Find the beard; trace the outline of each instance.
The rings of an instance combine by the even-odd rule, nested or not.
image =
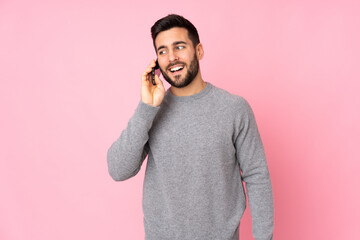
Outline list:
[[[193,58],[191,62],[185,77],[180,81],[181,76],[179,75],[175,76],[176,82],[171,79],[169,75],[166,74],[166,71],[163,71],[160,67],[160,70],[165,80],[172,86],[178,88],[182,88],[188,86],[194,79],[197,75],[199,70],[199,62],[195,53]],[[181,62],[176,62],[171,65],[182,64],[186,65],[185,63]],[[169,69],[169,67],[165,68],[168,69]]]

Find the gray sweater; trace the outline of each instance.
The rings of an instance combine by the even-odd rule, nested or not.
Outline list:
[[[234,95],[207,82],[206,86],[200,93],[183,97],[176,96],[167,90],[163,101],[159,107],[153,107],[140,101],[126,128],[108,150],[107,157],[109,173],[114,180],[121,181],[131,178],[138,173],[146,156],[148,156],[143,189],[143,209],[146,240],[239,240],[239,223],[246,207],[246,197],[242,181],[245,181],[252,222],[253,237],[257,240],[271,240],[273,235],[273,204],[272,187],[264,150],[252,109],[244,98]]]

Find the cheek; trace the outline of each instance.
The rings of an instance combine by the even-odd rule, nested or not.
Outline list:
[[[158,59],[157,57],[158,63],[161,69],[164,69],[167,65],[167,63],[165,59],[160,57]]]
[[[183,61],[187,61],[191,60],[191,55],[192,57],[194,53],[188,52],[181,52],[183,53],[179,53],[178,57]]]
[[[193,51],[188,51],[190,52],[183,53],[180,55],[179,56],[180,60],[188,63],[189,64],[190,64],[194,57],[195,52]]]

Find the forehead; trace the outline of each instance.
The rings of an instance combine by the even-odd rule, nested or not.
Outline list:
[[[160,32],[157,36],[155,40],[155,43],[156,47],[161,46],[159,45],[168,46],[172,44],[177,41],[182,41],[186,42],[190,44],[191,42],[188,36],[188,32],[187,29],[178,27],[175,27],[168,30]]]

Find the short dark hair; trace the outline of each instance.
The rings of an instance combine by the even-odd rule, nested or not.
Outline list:
[[[155,40],[157,36],[160,32],[168,30],[174,27],[179,27],[187,29],[189,38],[192,42],[194,47],[195,48],[200,42],[199,36],[197,30],[193,24],[188,20],[181,16],[176,14],[170,14],[165,17],[162,18],[155,22],[155,23],[151,28],[151,33],[155,50],[156,50],[155,41]]]

